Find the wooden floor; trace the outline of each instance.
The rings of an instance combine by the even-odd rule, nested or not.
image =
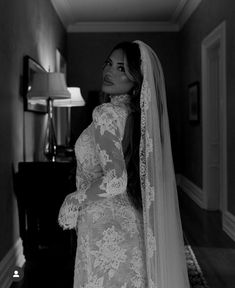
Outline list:
[[[185,234],[194,252],[210,288],[235,288],[235,243],[222,229],[221,212],[210,212],[202,209],[197,205],[184,193],[180,191],[179,195],[182,223]]]
[[[219,212],[207,212],[201,209],[184,193],[180,191],[179,195],[182,223],[185,235],[195,254],[210,288],[235,288],[235,243],[221,230],[221,216]],[[54,252],[52,251],[49,255],[46,251],[42,251],[42,254],[34,260],[26,262],[25,269],[25,276],[23,281],[12,284],[11,288],[36,288],[40,287],[47,288],[72,288],[73,276],[73,265],[74,261],[73,257],[62,257],[63,253]]]

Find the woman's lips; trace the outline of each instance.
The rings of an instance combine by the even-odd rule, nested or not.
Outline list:
[[[110,77],[105,76],[103,80],[103,83],[108,86],[112,86],[113,84],[113,82],[108,78]]]

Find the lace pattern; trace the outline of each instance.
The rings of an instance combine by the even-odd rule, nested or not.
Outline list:
[[[190,288],[188,277],[184,252],[184,248],[178,203],[170,141],[164,78],[160,62],[157,56],[149,46],[140,41],[135,41],[140,46],[143,80],[140,103],[141,109],[141,128],[140,151],[140,178],[143,208],[144,235],[146,255],[147,284],[149,288]],[[174,257],[171,256],[174,252]]]
[[[143,251],[143,226],[142,219],[138,213],[131,205],[128,199],[127,195],[119,195],[111,199],[104,199],[104,201],[98,201],[87,207],[83,218],[80,218],[78,224],[78,235],[82,235],[78,239],[77,247],[79,247],[78,255],[75,267],[75,280],[79,285],[73,287],[82,287],[80,283],[86,283],[85,287],[89,287],[98,281],[97,283],[102,284],[104,288],[113,287],[124,287],[141,288],[146,287],[145,258]]]
[[[127,174],[122,149],[122,141],[128,109],[125,105],[126,97],[113,98],[112,103],[104,104],[97,107],[93,112],[93,122],[80,136],[76,143],[75,147],[77,162],[77,173],[76,177],[77,191],[68,195],[60,209],[59,218],[59,224],[65,229],[76,229],[78,237],[74,273],[74,288],[142,288],[146,286],[145,259],[143,233],[143,222],[141,213],[136,211],[130,202],[126,192],[127,182]]]

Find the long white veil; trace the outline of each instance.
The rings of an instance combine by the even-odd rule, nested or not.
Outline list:
[[[171,148],[164,77],[160,62],[157,56],[149,46],[140,41],[135,41],[139,45],[141,54],[143,79],[140,102],[141,104],[141,131],[140,154],[140,173],[143,208],[147,271],[148,283],[148,288],[190,288],[184,250],[184,246],[176,185]]]

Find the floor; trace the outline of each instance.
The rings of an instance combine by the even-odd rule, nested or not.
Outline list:
[[[235,243],[222,229],[221,212],[209,212],[202,209],[197,205],[184,193],[180,191],[179,195],[182,223],[185,234],[193,250],[210,288],[235,288]]]
[[[235,288],[235,243],[221,230],[221,216],[219,212],[208,212],[201,209],[184,193],[179,191],[180,206],[182,217],[182,223],[185,235],[195,254],[210,288]],[[24,280],[12,284],[11,288],[32,288],[45,287],[68,288],[72,287],[73,277],[73,256],[69,257],[63,256],[63,251],[60,253],[53,251],[49,254],[46,250],[42,250],[40,255],[33,260],[26,263],[25,268],[25,275]],[[71,251],[71,255],[74,255],[74,251]]]

